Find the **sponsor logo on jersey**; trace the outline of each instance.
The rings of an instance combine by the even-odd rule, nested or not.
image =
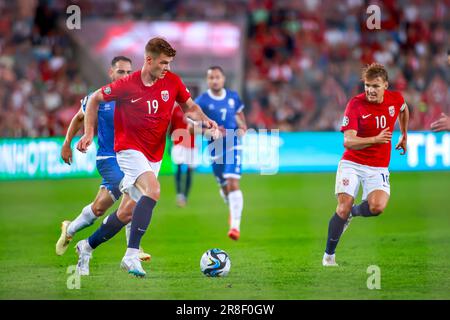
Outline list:
[[[349,118],[346,116],[344,116],[342,122],[342,126],[344,127],[348,125],[349,123]]]
[[[214,105],[213,104],[209,104],[208,107],[209,110],[213,110],[214,109]]]
[[[230,98],[229,100],[228,98],[228,105],[231,107],[229,108],[234,108],[235,104],[235,103],[234,99]]]
[[[371,116],[373,114],[366,114],[368,115],[363,115],[362,118],[365,119]]]
[[[103,107],[103,111],[107,111],[111,110],[111,108],[110,104],[104,104]]]
[[[108,95],[111,93],[111,89],[109,86],[104,89],[104,93]]]
[[[389,113],[392,118],[395,114],[395,108],[392,104],[390,107],[389,105]]]
[[[161,91],[161,97],[164,102],[167,102],[169,99],[169,92],[168,90],[165,90]]]

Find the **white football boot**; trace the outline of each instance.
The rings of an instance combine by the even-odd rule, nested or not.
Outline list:
[[[67,234],[67,230],[69,225],[71,221],[66,220],[62,222],[61,227],[61,234],[56,244],[56,254],[59,255],[63,255],[66,251],[70,242],[72,241],[72,237]]]
[[[324,266],[333,266],[337,267],[338,265],[335,260],[335,254],[330,255],[326,253],[325,252],[323,257],[322,264]]]
[[[122,260],[120,265],[122,269],[126,270],[128,273],[133,275],[137,277],[145,277],[146,273],[144,269],[142,268],[140,258],[139,260],[139,255],[135,255],[131,256],[124,256]]]
[[[76,252],[79,256],[77,265],[76,269],[77,273],[81,276],[85,276],[89,275],[89,264],[90,260],[92,257],[92,251],[89,250],[85,247],[88,246],[87,240],[80,240],[76,245]]]

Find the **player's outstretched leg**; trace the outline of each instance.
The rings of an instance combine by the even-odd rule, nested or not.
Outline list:
[[[236,240],[240,239],[240,226],[243,207],[243,196],[242,192],[239,188],[239,180],[231,178],[227,180],[227,187],[229,191],[228,193],[229,207],[231,217],[230,228],[228,235],[231,239]]]
[[[91,225],[95,222],[97,218],[104,214],[114,203],[114,201],[106,188],[102,188],[98,193],[93,203],[85,206],[77,218],[72,221],[66,220],[62,222],[61,229],[61,234],[56,244],[56,255],[63,255],[66,251],[75,233]]]
[[[344,228],[349,216],[353,202],[353,198],[349,195],[341,193],[342,194],[338,194],[338,205],[336,211],[332,217],[329,222],[328,231],[328,235],[327,239],[326,248],[322,261],[322,266],[338,266],[335,260],[335,251],[340,238],[343,232]]]
[[[142,267],[139,258],[139,249],[142,236],[144,235],[150,223],[153,211],[160,194],[160,186],[158,180],[153,172],[147,171],[140,175],[136,180],[135,185],[142,194],[133,211],[130,234],[127,250],[120,266],[129,273],[138,277],[143,277],[147,274]]]
[[[66,251],[76,232],[81,230],[93,224],[97,218],[92,209],[93,202],[85,207],[75,220],[71,221],[67,220],[63,221],[61,225],[61,233],[59,238],[56,244],[56,255],[63,255]]]

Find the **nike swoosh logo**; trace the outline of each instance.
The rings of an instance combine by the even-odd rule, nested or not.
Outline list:
[[[369,114],[367,115],[363,115],[362,118],[365,119],[371,116],[373,114]]]
[[[145,232],[146,230],[147,229],[142,229],[138,228],[138,231]]]
[[[141,99],[142,99],[142,97],[137,99],[133,99],[132,98],[131,103],[133,103]]]

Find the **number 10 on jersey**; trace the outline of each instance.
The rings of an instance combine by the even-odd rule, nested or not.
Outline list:
[[[158,108],[158,102],[157,100],[153,100],[150,102],[151,101],[147,101],[148,107],[149,112],[147,113],[151,114],[155,114],[157,112]]]

